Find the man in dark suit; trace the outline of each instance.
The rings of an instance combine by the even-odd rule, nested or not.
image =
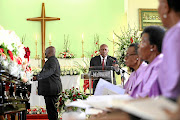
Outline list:
[[[33,79],[38,81],[38,94],[44,96],[47,111],[49,120],[57,120],[58,118],[58,114],[57,109],[55,105],[57,101],[58,97],[58,95],[62,90],[62,84],[60,78],[60,66],[58,61],[56,57],[55,56],[55,48],[52,46],[51,46],[47,48],[45,52],[45,55],[48,60],[46,61],[44,66],[40,74],[33,78]]]
[[[116,86],[115,73],[115,72],[119,75],[120,73],[120,71],[117,59],[114,57],[108,55],[109,49],[108,51],[108,46],[106,44],[102,44],[100,47],[100,55],[98,56],[93,57],[90,62],[90,67],[95,66],[102,66],[102,70],[105,66],[113,66],[114,68],[114,70],[113,71],[116,71],[112,73],[114,74],[113,75],[113,82]],[[94,80],[93,85],[93,93],[94,93],[96,86],[99,80]],[[111,82],[110,80],[109,82]]]

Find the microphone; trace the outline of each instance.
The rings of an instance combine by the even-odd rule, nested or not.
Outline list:
[[[129,75],[131,75],[129,73],[124,70],[118,65],[118,68],[123,72],[121,73],[125,73]],[[112,62],[113,64],[117,64],[115,59],[114,59],[110,57],[109,58]],[[123,63],[124,63],[124,62],[123,61]],[[122,64],[122,63],[121,62],[121,64]]]
[[[108,58],[112,61],[111,62],[115,64],[116,62],[117,61],[110,57]]]
[[[108,58],[110,59],[112,63],[116,64],[119,63],[119,62],[116,63],[116,60],[111,57]],[[122,64],[126,62],[121,62],[122,63],[118,65],[120,65]],[[120,70],[122,68],[119,66]]]

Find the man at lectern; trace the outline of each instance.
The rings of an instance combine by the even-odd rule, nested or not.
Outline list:
[[[108,55],[109,50],[107,45],[106,44],[102,44],[100,47],[100,51],[99,49],[100,55],[98,56],[96,56],[91,59],[90,63],[90,67],[95,66],[102,66],[102,70],[104,70],[105,66],[114,66],[113,75],[113,83],[116,84],[115,75],[115,71],[119,76],[120,72],[120,71],[117,59],[114,57]],[[93,93],[94,93],[96,86],[99,80],[94,80],[93,85]],[[111,82],[110,80],[109,82]]]

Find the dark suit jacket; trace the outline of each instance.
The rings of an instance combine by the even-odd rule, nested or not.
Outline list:
[[[96,56],[92,58],[90,62],[90,66],[102,66],[101,61],[100,55],[98,56]],[[107,56],[106,66],[112,66],[112,64],[118,64],[118,62],[116,58],[111,56]],[[112,71],[114,71],[113,74],[113,83],[116,84],[115,76],[115,70]],[[116,72],[119,76],[120,73],[120,70],[117,72]]]
[[[58,61],[56,57],[55,56],[51,56],[45,63],[45,64],[42,70],[38,76],[37,75],[38,85],[38,94],[41,95],[45,96],[50,95],[56,95],[61,92],[62,88],[62,84],[60,78],[60,66]]]

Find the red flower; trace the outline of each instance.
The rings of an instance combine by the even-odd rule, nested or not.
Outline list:
[[[8,49],[8,53],[11,59],[12,61],[13,59],[13,53],[9,50]]]
[[[24,47],[25,51],[24,59],[25,58],[29,59],[28,60],[29,62],[30,52],[30,51],[28,47]]]
[[[133,40],[131,36],[131,40],[130,38],[131,43],[133,43]]]
[[[97,53],[97,51],[94,52]]]
[[[26,70],[27,71],[31,71],[31,67],[27,67]]]
[[[28,109],[28,112],[31,112],[31,109]]]
[[[79,92],[78,95],[81,95]]]
[[[62,96],[59,101],[60,103],[62,100]]]
[[[29,68],[30,72],[32,70],[30,66]]]
[[[66,54],[64,54],[64,58],[66,58]]]
[[[93,57],[93,54],[90,56]]]
[[[76,97],[76,95],[73,95],[73,97]]]
[[[3,53],[4,52],[3,48],[0,48],[0,52]]]
[[[22,64],[22,60],[19,56],[16,60],[19,65]]]
[[[79,89],[77,88],[76,88],[77,90]]]
[[[73,101],[76,101],[76,99],[73,99]]]
[[[45,113],[47,111],[44,109],[42,109],[42,112]]]
[[[96,44],[98,44],[97,41]]]
[[[33,109],[34,112],[38,110],[34,109]]]
[[[74,87],[73,88],[74,90]]]
[[[87,88],[88,90],[89,86],[89,80],[84,80],[84,86],[83,84],[84,91],[85,92]],[[93,85],[93,81],[91,79],[91,81]],[[92,87],[93,89],[93,86]],[[85,94],[86,93],[84,93],[84,94]]]

